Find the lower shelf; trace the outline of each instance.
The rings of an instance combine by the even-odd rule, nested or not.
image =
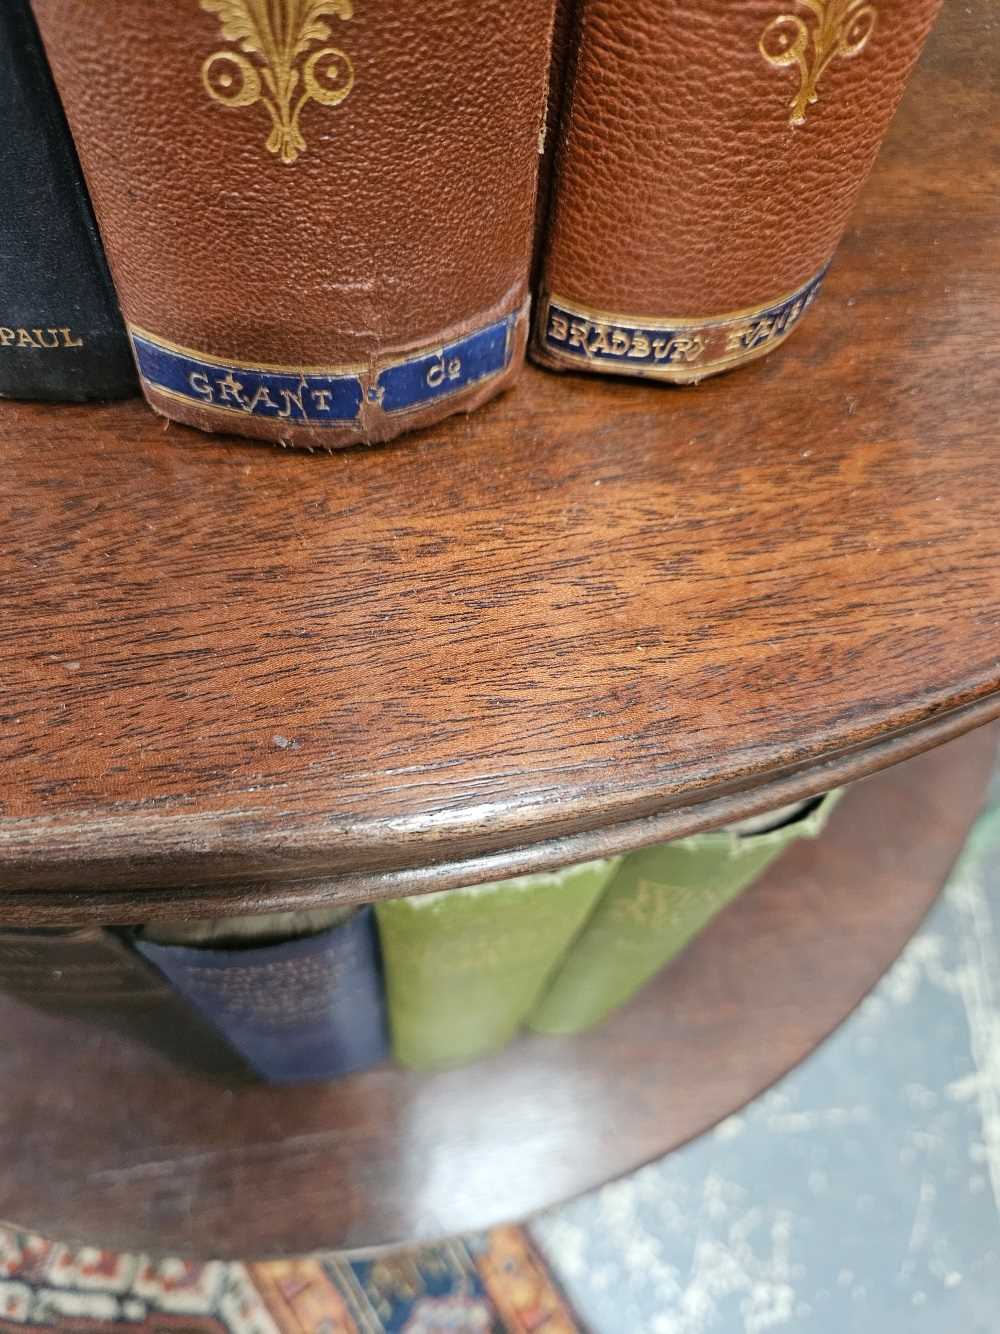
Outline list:
[[[8,1000],[0,1003],[0,1217],[62,1240],[202,1258],[255,1257],[328,1248],[358,1248],[428,1239],[521,1217],[607,1181],[667,1152],[735,1110],[807,1055],[854,1007],[898,953],[929,907],[964,841],[991,769],[997,733],[988,727],[871,778],[848,793],[818,844],[800,843],[634,1002],[600,1029],[575,1039],[524,1038],[497,1057],[460,1070],[423,1078],[388,1066],[329,1086],[283,1090],[260,1087],[233,1089],[176,1070],[162,1057],[124,1039],[37,1013]]]

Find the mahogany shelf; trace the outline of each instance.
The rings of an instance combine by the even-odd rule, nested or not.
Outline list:
[[[440,888],[571,862],[701,828],[872,771],[1000,714],[997,404],[1000,397],[1000,227],[986,168],[1000,132],[986,0],[945,12],[817,307],[780,354],[690,390],[528,370],[517,388],[481,412],[381,448],[310,457],[167,425],[137,401],[105,406],[0,405],[3,726],[0,730],[0,888],[6,920],[41,923],[248,910]]]
[[[605,1026],[575,1039],[524,1038],[496,1057],[456,1071],[421,1077],[387,1066],[324,1087],[227,1089],[203,1077],[180,1073],[160,1055],[122,1038],[0,1000],[0,1216],[67,1241],[193,1257],[252,1257],[429,1239],[524,1216],[656,1158],[736,1109],[805,1056],[857,1003],[898,952],[932,901],[964,839],[995,756],[996,732],[988,727],[868,780],[845,796],[822,840],[801,843],[715,922],[688,952]]]
[[[0,1214],[63,1238],[194,1255],[247,1255],[411,1241],[522,1215],[635,1167],[719,1120],[802,1058],[860,1000],[917,925],[962,843],[993,757],[991,728],[930,750],[1000,714],[997,410],[1000,394],[1000,232],[989,171],[1000,141],[990,0],[945,10],[817,307],[780,354],[690,390],[527,370],[516,389],[481,412],[379,449],[296,455],[165,424],[138,402],[89,407],[0,404],[0,920],[24,924],[111,922],[354,901],[487,880],[616,852],[723,822],[906,761],[848,794],[821,843],[799,846],[675,965],[605,1027],[575,1040],[523,1039],[490,1062],[426,1079],[387,1067],[320,1089],[227,1088],[174,1069],[152,1051],[0,1000]]]

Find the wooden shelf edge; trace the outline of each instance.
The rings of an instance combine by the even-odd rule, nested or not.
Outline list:
[[[59,925],[164,920],[187,916],[218,915],[292,910],[432,892],[544,871],[625,852],[717,826],[866,777],[933,748],[1000,717],[999,692],[861,748],[834,754],[735,790],[707,795],[703,801],[597,828],[457,860],[376,871],[341,872],[316,870],[308,876],[244,872],[238,880],[198,881],[196,866],[185,867],[176,860],[166,864],[155,885],[144,886],[139,872],[133,887],[117,888],[108,866],[73,862],[72,877],[107,886],[100,890],[45,888],[45,883],[59,873],[50,868],[6,869],[3,878],[12,888],[0,888],[0,917],[11,925]]]

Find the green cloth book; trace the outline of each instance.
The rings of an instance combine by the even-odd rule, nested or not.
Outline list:
[[[421,1070],[458,1066],[504,1046],[517,1033],[573,938],[578,933],[621,860],[609,858],[550,873],[377,903],[376,914],[381,941],[394,1056],[402,1065]]]
[[[627,856],[527,1022],[535,1032],[556,1035],[574,1034],[595,1025],[628,1000],[699,933],[717,913],[753,881],[796,839],[819,835],[840,793],[832,792],[805,805],[805,809],[764,832],[739,832],[740,826],[690,836],[670,843],[643,849]]]

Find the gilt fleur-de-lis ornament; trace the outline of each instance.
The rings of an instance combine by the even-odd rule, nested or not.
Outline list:
[[[797,14],[779,14],[765,28],[758,42],[760,53],[774,67],[796,66],[799,74],[799,90],[790,104],[789,123],[793,126],[804,124],[809,106],[817,102],[819,81],[833,59],[853,59],[865,49],[876,27],[877,13],[875,5],[865,0],[795,0],[801,7],[811,12],[809,21]]]
[[[329,18],[348,20],[353,17],[352,0],[200,0],[201,8],[218,16],[222,37],[236,48],[217,50],[204,60],[201,70],[202,84],[211,98],[230,109],[246,108],[261,102],[272,120],[265,147],[285,164],[293,164],[307,146],[300,127],[301,112],[310,101],[329,107],[338,105],[349,95],[354,83],[354,68],[348,55],[328,43],[332,35]]]

